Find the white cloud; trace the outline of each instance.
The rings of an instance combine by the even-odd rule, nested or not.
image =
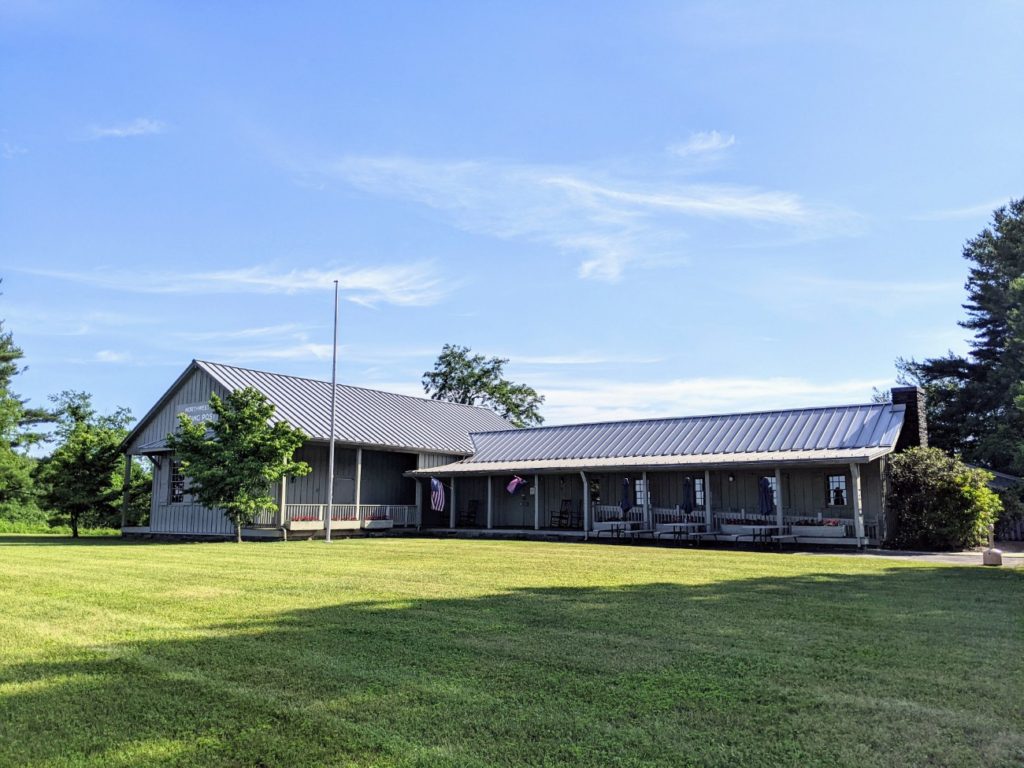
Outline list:
[[[336,278],[344,298],[351,302],[369,306],[388,304],[403,306],[425,306],[438,303],[455,284],[451,281],[444,282],[430,263],[358,268],[306,269],[281,271],[262,266],[202,272],[149,272],[126,274],[121,271],[97,269],[87,272],[24,269],[19,271],[125,292],[163,294],[223,294],[227,293],[292,294],[331,290]]]
[[[130,359],[130,355],[128,353],[109,350],[100,350],[95,354],[94,358],[96,362],[109,363],[119,363],[126,362]]]
[[[646,382],[630,382],[599,380],[550,382],[546,385],[539,381],[531,382],[546,398],[542,411],[547,423],[553,424],[696,415],[869,402],[873,387],[884,387],[890,382],[885,379],[864,379],[818,383],[792,377],[752,378],[702,378]]]
[[[614,282],[620,278],[627,265],[661,264],[679,260],[685,220],[732,221],[747,225],[781,227],[807,235],[825,235],[844,230],[850,214],[809,205],[794,193],[725,184],[685,185],[640,174],[636,178],[614,177],[586,169],[479,161],[426,161],[400,157],[347,157],[326,167],[326,172],[374,195],[418,203],[443,213],[464,230],[508,240],[521,240],[553,246],[566,252],[582,254],[579,270],[580,277]]]
[[[163,133],[167,127],[163,121],[141,117],[126,123],[104,126],[92,125],[87,130],[87,137],[94,140],[110,138],[125,138]]]
[[[921,221],[936,221],[953,220],[976,219],[980,218],[988,220],[994,210],[1008,204],[1011,198],[1007,196],[980,203],[957,208],[940,210],[919,214],[910,218]]]
[[[737,142],[733,134],[724,135],[715,130],[707,132],[700,132],[692,133],[687,141],[669,146],[670,153],[682,157],[719,153],[732,146]]]
[[[11,160],[22,155],[27,154],[28,150],[21,146],[7,142],[2,142],[0,145],[0,156],[5,160]]]

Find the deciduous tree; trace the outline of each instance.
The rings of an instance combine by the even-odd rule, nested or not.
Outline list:
[[[195,423],[185,414],[179,416],[179,432],[168,435],[168,444],[182,464],[182,470],[190,482],[189,492],[204,506],[221,509],[235,527],[237,541],[241,542],[242,527],[251,523],[258,512],[273,505],[272,486],[284,477],[305,475],[311,470],[307,463],[294,461],[294,451],[306,440],[303,432],[274,417],[275,407],[255,388],[246,388],[229,393],[223,400],[215,394],[209,399],[216,418]]]
[[[422,383],[425,391],[432,399],[489,407],[518,427],[539,425],[544,422],[538,410],[544,400],[534,389],[524,384],[510,382],[502,376],[507,359],[495,357],[487,358],[479,354],[472,354],[468,347],[445,344],[432,370],[424,373]]]

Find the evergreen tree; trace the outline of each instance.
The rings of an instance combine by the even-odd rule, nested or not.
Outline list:
[[[960,453],[965,460],[999,471],[1024,474],[1024,313],[1024,198],[994,211],[992,225],[966,243],[962,254],[971,264],[967,284],[966,319],[959,324],[973,333],[968,356],[949,355],[924,361],[900,360],[896,362],[902,381],[923,386],[927,393],[931,440],[934,445]]]

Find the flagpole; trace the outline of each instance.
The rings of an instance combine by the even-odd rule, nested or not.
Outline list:
[[[338,335],[338,280],[334,280],[334,314],[331,387],[330,440],[328,454],[328,482],[327,505],[325,516],[325,542],[331,543],[331,524],[333,504],[335,457],[336,409],[336,382]]]

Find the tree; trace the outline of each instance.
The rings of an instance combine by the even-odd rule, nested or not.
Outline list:
[[[290,426],[285,420],[274,420],[274,406],[256,389],[249,387],[229,393],[223,400],[215,394],[211,395],[210,404],[216,418],[194,424],[185,414],[179,415],[179,431],[168,435],[167,444],[175,453],[190,484],[189,492],[204,506],[221,509],[236,528],[236,541],[241,542],[242,527],[251,523],[258,511],[274,505],[271,488],[284,477],[306,475],[312,470],[307,463],[293,461],[294,452],[305,440],[304,432]]]
[[[424,373],[422,382],[425,392],[433,399],[491,408],[517,427],[540,425],[543,421],[538,409],[545,399],[533,389],[525,384],[512,383],[501,376],[508,360],[495,357],[488,359],[479,354],[471,355],[468,347],[445,344],[432,370]]]
[[[0,319],[0,505],[19,505],[31,502],[34,495],[32,472],[34,461],[20,450],[40,440],[43,435],[28,428],[53,418],[46,410],[27,408],[24,401],[13,392],[11,387],[14,377],[25,370],[19,363],[24,356],[23,350],[14,343],[12,332],[4,330],[4,321]]]
[[[893,455],[889,464],[889,484],[887,504],[896,520],[896,534],[892,543],[900,548],[961,549],[983,543],[1002,508],[999,498],[988,486],[992,473],[970,467],[939,449],[915,447]]]
[[[74,537],[78,537],[81,526],[113,526],[120,515],[121,493],[123,475],[121,445],[132,418],[129,409],[120,408],[107,415],[95,413],[89,393],[66,391],[50,398],[55,405],[57,445],[51,454],[39,462],[35,474],[44,502],[68,519]]]
[[[992,225],[966,243],[962,253],[971,264],[966,284],[967,302],[963,305],[968,317],[959,324],[973,333],[967,357],[950,353],[945,356],[921,361],[899,359],[897,365],[901,382],[921,385],[927,393],[930,440],[933,444],[960,454],[966,461],[1011,474],[1024,474],[1024,299],[1024,197],[994,211]]]

